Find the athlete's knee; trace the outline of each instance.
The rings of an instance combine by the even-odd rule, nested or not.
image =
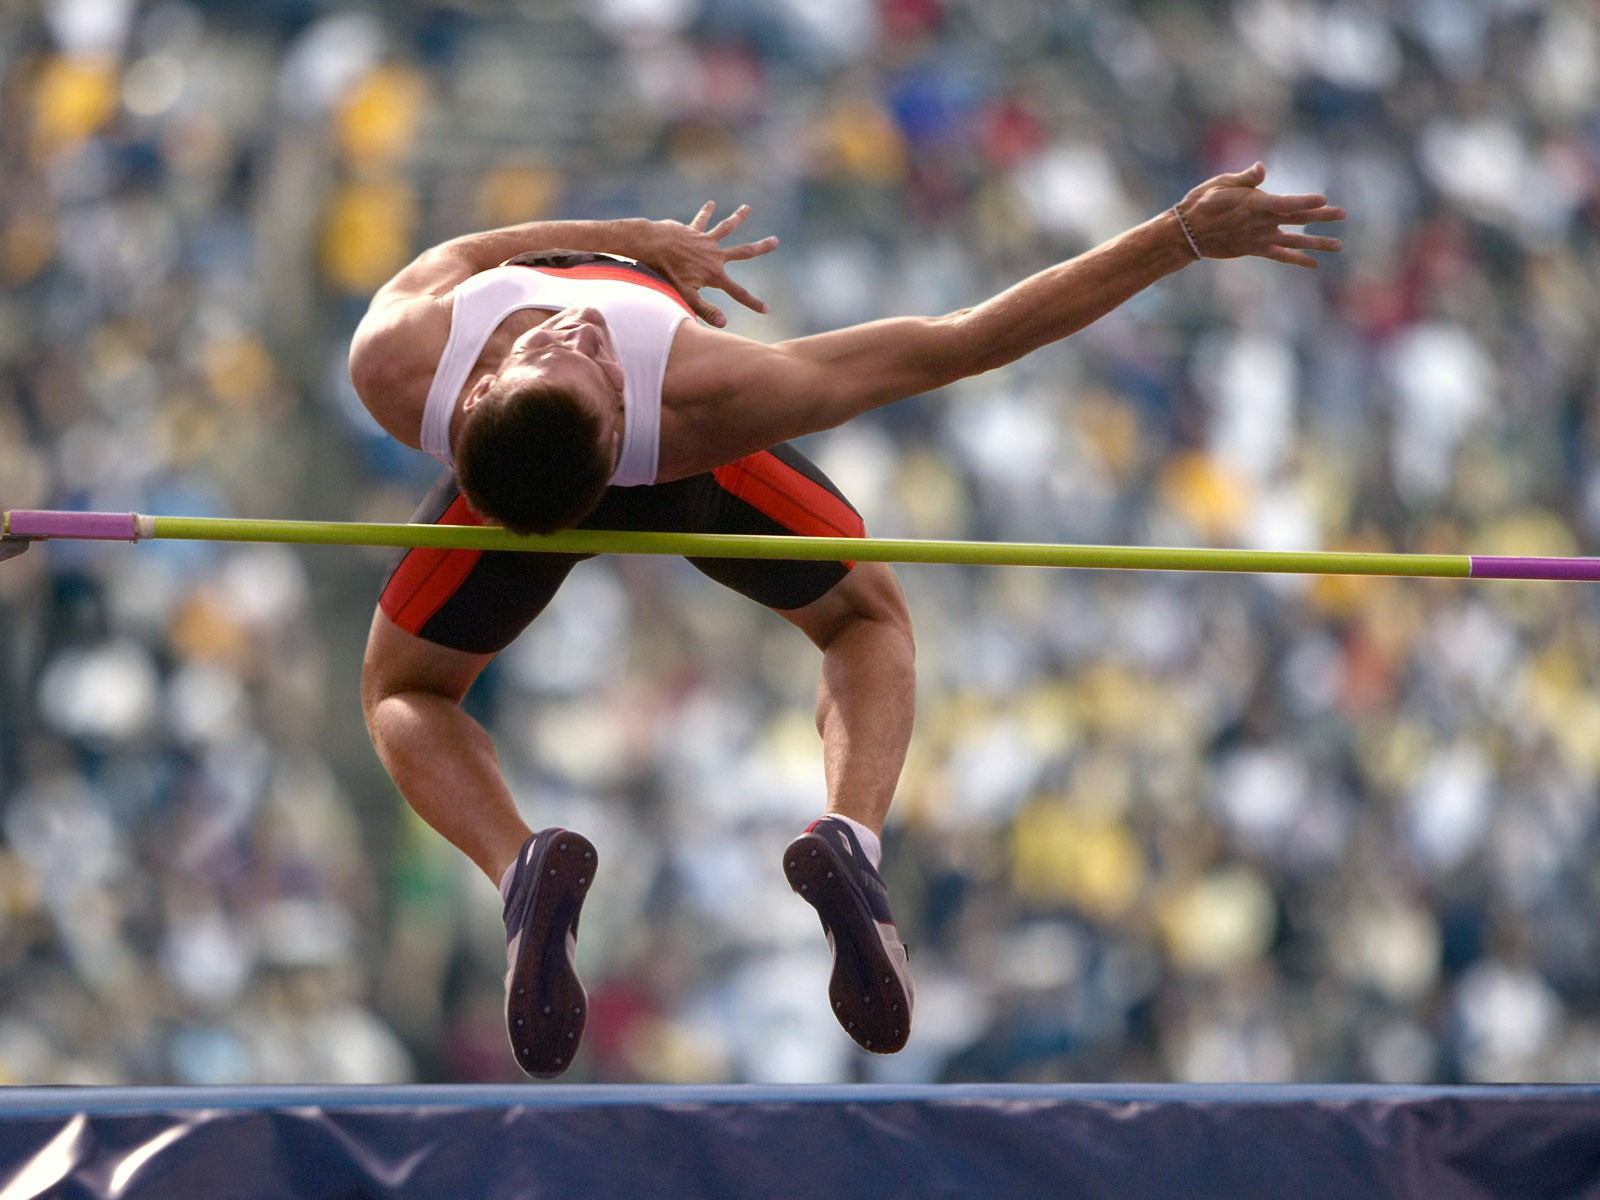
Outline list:
[[[894,572],[887,563],[857,563],[851,574],[860,580],[864,597],[863,616],[868,619],[885,623],[903,631],[909,639],[912,634],[911,618],[904,593]]]
[[[830,616],[834,618],[819,630],[818,643],[826,650],[831,642],[842,634],[866,626],[898,643],[905,654],[914,658],[915,642],[910,614],[903,592],[893,571],[887,564],[874,562],[857,563],[835,590],[838,594]]]
[[[385,700],[392,698],[396,693],[383,677],[381,670],[373,661],[370,655],[363,662],[360,686],[360,691],[363,715],[370,732],[374,727],[379,709]]]
[[[398,628],[381,613],[375,615],[364,654],[361,677],[361,694],[363,713],[369,729],[376,736],[375,723],[384,709],[413,696],[436,696],[459,704],[488,656],[470,656],[428,643]]]
[[[384,709],[392,707],[404,691],[390,676],[381,660],[369,652],[363,663],[360,690],[363,716],[370,737],[375,744],[380,744],[387,723],[383,718]]]

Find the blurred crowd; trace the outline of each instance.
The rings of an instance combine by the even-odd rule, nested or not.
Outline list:
[[[0,505],[343,520],[405,520],[435,474],[429,459],[386,440],[356,403],[344,369],[349,337],[372,291],[424,245],[467,231],[542,217],[689,217],[705,198],[755,206],[743,234],[782,236],[779,252],[734,269],[773,314],[730,313],[733,330],[768,341],[892,313],[952,311],[1162,210],[1203,178],[1265,160],[1272,191],[1322,191],[1349,209],[1344,253],[1312,273],[1260,262],[1205,263],[1163,283],[1063,345],[805,443],[882,536],[1463,553],[1582,554],[1600,545],[1600,12],[1581,0],[633,0],[338,4],[316,0],[44,0],[0,7]],[[856,1051],[826,1007],[827,952],[812,911],[786,890],[778,854],[822,806],[813,649],[787,625],[671,560],[590,562],[471,695],[531,822],[584,830],[603,858],[578,951],[593,1010],[574,1081],[1600,1080],[1600,593],[1585,585],[917,567],[901,571],[919,636],[919,728],[886,837],[885,871],[918,984],[917,1026],[904,1053],[880,1060]],[[373,757],[358,712],[359,659],[386,552],[210,543],[54,544],[0,564],[0,1083],[210,1083],[512,1080],[500,1013],[504,941],[495,889],[407,810]]]

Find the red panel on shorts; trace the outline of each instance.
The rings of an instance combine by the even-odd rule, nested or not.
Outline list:
[[[390,579],[380,598],[380,608],[396,625],[415,635],[461,585],[478,561],[482,551],[432,548],[414,548],[408,552]],[[464,496],[458,496],[435,523],[440,525],[481,526],[484,522],[469,506]]]
[[[600,263],[560,268],[533,267],[537,271],[559,278],[613,280],[634,284],[654,290],[672,300],[692,316],[693,311],[678,292],[667,283],[628,268],[607,266]]]
[[[769,451],[763,451],[717,469],[713,473],[718,485],[798,535],[818,537],[863,537],[865,530],[861,517],[851,506],[826,488],[781,461]]]

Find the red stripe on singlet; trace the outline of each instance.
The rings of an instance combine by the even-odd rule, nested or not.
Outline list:
[[[829,490],[783,462],[769,451],[763,451],[717,469],[712,473],[718,485],[798,535],[817,537],[862,537],[865,533],[864,524],[853,508]]]
[[[415,635],[458,589],[476,564],[482,552],[475,550],[415,548],[408,552],[386,586],[380,598],[380,607],[395,624]],[[458,496],[434,524],[444,525],[481,526],[484,522],[469,506],[464,496]]]
[[[645,287],[655,291],[673,301],[692,316],[693,311],[678,292],[668,284],[655,278],[627,268],[607,266],[602,264],[587,264],[572,267],[558,268],[534,267],[540,272],[554,277],[621,281]]]

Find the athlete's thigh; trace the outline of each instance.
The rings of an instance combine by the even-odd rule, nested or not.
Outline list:
[[[517,551],[485,551],[415,548],[396,554],[379,600],[379,610],[399,630],[433,644],[471,655],[494,655],[511,643],[546,606],[581,556]],[[412,518],[413,524],[482,525],[459,491],[453,475],[447,472],[435,485]]]
[[[859,538],[866,536],[863,519],[843,494],[823,472],[792,446],[781,444],[700,477],[702,493],[697,531],[717,533]],[[762,604],[781,611],[803,609],[822,598],[851,574],[852,563],[784,560],[690,558],[704,574]]]

